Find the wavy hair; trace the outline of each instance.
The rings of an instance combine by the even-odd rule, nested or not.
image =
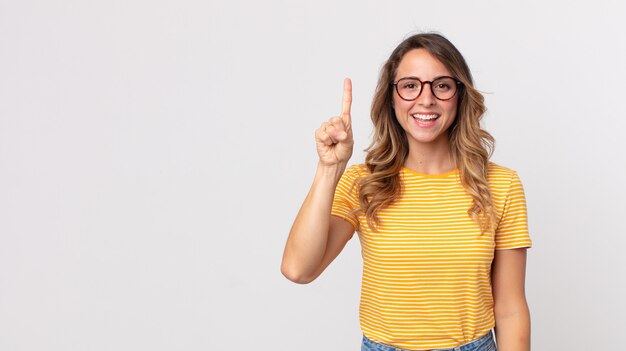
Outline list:
[[[380,223],[378,216],[380,210],[392,204],[401,195],[400,171],[408,155],[409,149],[406,133],[397,120],[392,106],[393,96],[392,84],[400,62],[406,53],[414,49],[423,48],[445,65],[462,84],[459,93],[457,114],[453,123],[448,130],[452,160],[459,170],[461,184],[473,200],[472,206],[468,209],[468,213],[475,222],[479,224],[482,232],[495,230],[497,219],[487,178],[489,159],[493,152],[495,140],[491,135],[480,127],[480,122],[486,110],[482,94],[474,88],[472,76],[466,61],[456,47],[442,35],[435,33],[423,33],[410,36],[397,46],[381,70],[371,109],[371,117],[374,127],[373,139],[366,151],[365,163],[369,171],[368,175],[358,179],[359,191],[359,207],[354,213],[365,213],[368,225],[375,231]]]

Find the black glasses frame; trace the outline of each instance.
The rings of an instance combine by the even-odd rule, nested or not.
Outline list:
[[[416,100],[420,96],[424,89],[424,84],[428,83],[430,87],[432,95],[437,99],[441,101],[446,101],[452,99],[463,86],[462,82],[457,79],[453,77],[447,76],[442,76],[430,81],[423,81],[416,77],[405,77],[400,79],[396,81],[391,82],[390,85],[393,85],[400,98],[406,101],[412,101]],[[444,78],[450,78],[456,82],[457,87],[454,93],[450,98],[444,99],[439,98],[435,93],[433,89],[433,82]],[[413,99],[406,99],[401,95],[399,91],[398,84],[399,83],[404,80],[409,80],[407,79],[415,80],[419,81],[421,85],[420,90],[417,96]]]

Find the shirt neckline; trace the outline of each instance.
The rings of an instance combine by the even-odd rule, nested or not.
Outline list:
[[[447,178],[453,175],[455,175],[459,174],[459,169],[457,168],[451,171],[445,173],[439,174],[430,174],[420,173],[412,170],[403,166],[402,165],[401,169],[405,174],[412,175],[420,177],[429,178]]]

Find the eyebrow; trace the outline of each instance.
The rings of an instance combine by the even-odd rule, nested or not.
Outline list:
[[[416,76],[405,76],[407,77],[402,77],[398,79],[395,80],[396,82],[402,79],[417,79],[421,81],[425,81],[420,78]],[[439,75],[441,76],[437,76],[430,81],[434,81],[441,78],[448,77],[455,79],[454,78],[454,77],[446,75]]]

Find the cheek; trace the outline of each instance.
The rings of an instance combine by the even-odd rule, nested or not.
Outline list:
[[[407,111],[413,106],[414,102],[410,101],[406,101],[396,96],[395,95],[392,101],[392,108],[399,113],[404,112],[402,111]]]
[[[454,99],[454,101],[450,103],[450,105],[446,107],[446,109],[453,120],[457,115],[458,113],[458,104],[456,99]]]
[[[448,112],[449,116],[447,122],[446,121],[447,128],[451,127],[452,125],[456,123],[457,116],[458,112],[458,107],[455,102],[455,104],[453,104],[449,107]]]

